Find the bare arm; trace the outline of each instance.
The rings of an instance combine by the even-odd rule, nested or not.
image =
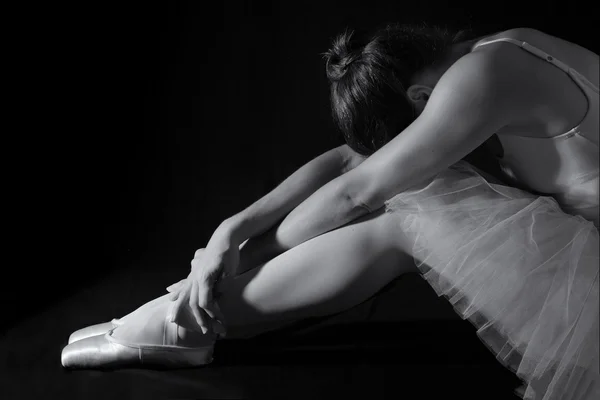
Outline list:
[[[222,274],[235,274],[252,267],[256,260],[271,254],[274,246],[259,246],[257,252],[246,248],[249,238],[260,237],[318,188],[344,173],[356,163],[356,159],[349,150],[348,146],[339,146],[315,158],[296,171],[275,189],[239,213],[225,220],[215,231],[203,251],[197,251],[192,262],[192,270],[181,287],[173,293],[171,300],[176,301],[172,320],[179,323],[181,319],[181,312],[185,308],[191,311],[198,325],[205,334],[212,324],[208,321],[222,318],[213,298],[213,287]],[[239,248],[244,241],[244,249]]]
[[[438,83],[425,110],[417,120],[382,148],[354,169],[324,185],[291,212],[272,235],[280,253],[314,237],[342,226],[370,212],[381,208],[386,200],[418,183],[435,175],[464,157],[514,118],[522,118],[534,108],[536,88],[531,75],[526,73],[521,66],[514,67],[508,57],[488,58],[479,54],[472,54],[457,62]]]
[[[353,168],[361,162],[363,158],[350,149],[347,145],[342,145],[326,152],[310,161],[296,171],[272,191],[239,213],[229,218],[223,223],[232,233],[232,241],[239,245],[247,239],[257,237],[269,230],[291,211],[322,186]]]

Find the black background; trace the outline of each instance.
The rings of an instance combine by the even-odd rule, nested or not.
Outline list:
[[[426,21],[460,27],[471,25],[487,33],[520,26],[538,28],[595,50],[596,17],[582,2],[522,2],[346,1],[244,1],[216,2],[112,2],[83,3],[24,10],[13,34],[18,55],[9,59],[16,72],[7,79],[17,87],[12,106],[24,112],[6,135],[7,175],[7,220],[16,223],[6,228],[10,250],[18,250],[17,257],[6,260],[3,296],[7,311],[3,326],[35,313],[106,276],[115,269],[162,256],[168,262],[148,265],[148,277],[154,268],[170,268],[185,277],[194,249],[202,247],[220,222],[262,196],[303,163],[342,141],[331,121],[327,86],[321,54],[328,49],[332,37],[346,28],[370,27],[385,21]],[[140,285],[144,285],[145,274],[140,275]]]
[[[97,2],[26,4],[3,13],[10,29],[4,40],[5,125],[3,130],[4,246],[1,275],[0,368],[0,397],[7,398],[268,398],[381,398],[420,389],[421,393],[406,398],[509,398],[517,379],[504,369],[477,339],[469,322],[459,320],[447,302],[438,298],[421,279],[404,279],[394,291],[382,293],[375,315],[367,302],[354,310],[354,319],[370,321],[360,329],[317,330],[316,341],[324,351],[295,350],[285,335],[251,343],[218,342],[216,360],[210,367],[186,371],[123,370],[111,373],[63,371],[59,354],[72,330],[120,316],[163,292],[166,286],[186,276],[194,250],[204,246],[219,223],[268,192],[303,163],[342,142],[331,120],[323,57],[333,37],[346,28],[368,28],[386,21],[425,21],[459,27],[471,25],[486,34],[515,27],[533,27],[598,51],[596,13],[582,1],[550,2],[504,1],[500,2],[370,1],[246,1]],[[395,316],[396,326],[373,325],[375,320],[387,321]],[[361,354],[356,345],[362,340],[368,343]],[[342,346],[350,352],[331,351]]]

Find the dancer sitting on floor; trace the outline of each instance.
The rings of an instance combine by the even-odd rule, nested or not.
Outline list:
[[[88,368],[147,363],[176,367],[210,363],[214,342],[227,330],[227,337],[251,336],[304,318],[334,314],[361,303],[402,273],[417,272],[466,319],[478,328],[477,334],[502,363],[526,382],[525,399],[588,399],[600,393],[598,362],[598,227],[599,215],[598,182],[598,56],[585,48],[533,29],[514,29],[474,39],[431,27],[391,24],[368,35],[341,34],[326,55],[333,114],[348,143],[310,161],[262,199],[220,224],[204,249],[196,251],[189,277],[170,287],[171,292],[148,303],[123,318],[76,331],[61,356],[65,367]],[[498,167],[493,176],[461,160],[477,148],[487,151]]]

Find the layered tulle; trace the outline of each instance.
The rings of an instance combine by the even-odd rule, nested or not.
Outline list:
[[[535,196],[524,191],[488,181],[467,163],[461,162],[419,186],[396,196],[386,202],[386,211],[395,213],[403,229],[414,242],[414,256],[422,275],[439,296],[445,296],[462,318],[467,319],[476,326],[478,335],[501,363],[515,372],[527,385],[523,398],[539,400],[576,400],[600,398],[598,327],[599,315],[599,236],[595,225],[582,217],[565,214],[553,198]]]

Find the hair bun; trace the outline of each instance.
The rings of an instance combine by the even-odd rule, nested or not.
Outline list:
[[[345,75],[349,66],[360,57],[360,53],[352,49],[353,42],[352,41],[353,32],[346,31],[340,35],[334,40],[332,48],[324,54],[326,61],[326,72],[327,76],[330,81],[338,81]]]

